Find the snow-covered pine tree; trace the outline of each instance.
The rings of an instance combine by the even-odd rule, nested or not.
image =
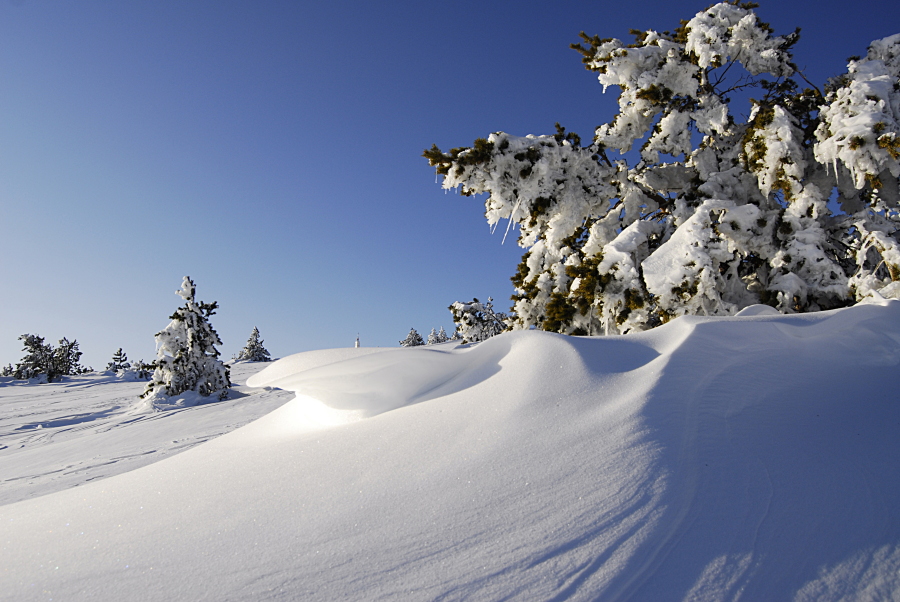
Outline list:
[[[53,348],[48,344],[44,344],[44,338],[37,335],[23,334],[19,338],[23,343],[23,350],[27,353],[16,365],[14,375],[16,379],[25,380],[46,374],[48,382],[52,382],[54,374],[52,374],[53,366],[52,360],[53,354]]]
[[[270,355],[263,345],[264,341],[260,339],[260,335],[258,328],[254,327],[246,345],[235,358],[238,361],[265,362],[271,361]]]
[[[433,328],[430,333],[427,340],[427,344],[430,345],[443,343],[449,340],[445,331],[442,326],[438,332]]]
[[[217,302],[209,303],[195,301],[195,284],[189,277],[185,276],[180,290],[175,292],[185,301],[185,305],[177,309],[170,317],[171,321],[167,327],[155,335],[157,350],[156,368],[141,397],[160,396],[175,396],[187,391],[193,391],[202,396],[218,395],[219,399],[225,399],[231,386],[229,368],[218,359],[220,354],[215,345],[223,344],[208,320],[218,307]]]
[[[900,297],[900,34],[872,42],[866,57],[850,59],[847,73],[828,82],[822,91],[809,83],[793,62],[791,49],[800,37],[797,31],[780,37],[752,11],[756,5],[734,1],[715,4],[669,32],[637,31],[634,43],[582,34],[582,43],[572,45],[604,87],[619,86],[619,114],[597,129],[589,146],[557,124],[556,135],[518,137],[499,132],[444,154],[436,145],[423,154],[443,177],[443,188],[459,188],[463,195],[486,193],[486,218],[493,225],[504,219],[519,227],[519,244],[527,250],[512,280],[516,289],[514,326],[575,334],[622,333],[649,328],[684,314],[729,315],[753,303],[766,303],[786,313],[838,308],[871,296]],[[746,111],[731,103],[749,92],[755,95]],[[641,152],[628,154],[637,142]]]
[[[0,377],[15,377],[15,369],[10,362],[7,366],[0,368]]]
[[[465,343],[471,343],[483,341],[507,330],[507,315],[503,313],[494,311],[492,303],[493,299],[489,297],[487,303],[481,303],[476,297],[469,303],[455,302],[449,307],[456,325],[456,331]]]
[[[131,364],[122,348],[119,348],[113,355],[111,360],[108,364],[106,370],[116,372],[120,370],[126,370],[131,368]]]
[[[78,374],[86,371],[79,363],[81,354],[77,340],[70,341],[65,337],[59,341],[56,348],[44,342],[44,338],[36,335],[24,334],[18,338],[23,341],[23,345],[26,355],[17,363],[14,373],[15,378],[24,380],[45,375],[48,382],[53,382],[61,376]]]
[[[425,343],[420,334],[412,327],[410,331],[405,339],[399,342],[402,347],[406,347],[419,346],[426,344]]]
[[[52,371],[55,376],[68,375],[76,375],[87,371],[84,367],[80,365],[80,358],[83,354],[80,352],[77,340],[69,341],[65,337],[58,341],[58,345],[53,352],[51,363],[52,363]],[[48,381],[53,380],[48,377]]]

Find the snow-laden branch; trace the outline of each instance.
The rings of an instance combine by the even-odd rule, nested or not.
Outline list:
[[[825,97],[816,87],[802,89],[792,77],[798,75],[790,50],[799,34],[776,36],[748,5],[723,2],[699,13],[672,32],[637,32],[634,44],[582,34],[583,44],[573,45],[604,88],[618,87],[618,114],[596,130],[592,144],[581,146],[579,138],[558,126],[556,135],[517,137],[501,132],[445,153],[435,146],[424,154],[443,177],[443,186],[466,195],[485,193],[486,219],[494,227],[503,220],[519,228],[519,244],[527,250],[512,280],[516,288],[514,326],[580,334],[627,332],[648,328],[683,314],[728,315],[754,303],[768,303],[783,312],[811,311],[848,305],[867,296],[893,294],[895,280],[900,280],[898,179],[900,169],[900,35],[873,42],[865,59],[851,61],[848,74],[831,81]],[[763,91],[742,120],[731,108],[732,92],[751,87]],[[633,149],[640,142],[640,156],[635,163]]]

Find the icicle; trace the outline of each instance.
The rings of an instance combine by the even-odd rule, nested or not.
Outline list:
[[[521,202],[521,196],[517,200],[517,201],[509,218],[507,227],[501,244],[504,244],[512,224],[513,218],[518,210]]]

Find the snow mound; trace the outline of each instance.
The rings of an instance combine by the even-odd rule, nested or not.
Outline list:
[[[883,301],[830,312],[790,316],[754,314],[728,318],[680,318],[652,331],[621,337],[569,337],[539,332],[512,332],[471,347],[372,351],[346,350],[301,354],[275,363],[252,379],[256,386],[284,386],[298,392],[297,398],[251,424],[166,460],[99,482],[0,508],[0,599],[123,599],[137,591],[146,600],[442,599],[491,600],[820,600],[900,598],[900,405],[894,380],[900,357],[900,301]],[[321,428],[316,417],[329,413],[367,418]]]
[[[516,332],[497,337],[475,346],[445,345],[424,346],[394,349],[340,349],[299,354],[283,359],[248,380],[248,385],[257,387],[270,386],[292,391],[298,395],[317,399],[333,409],[352,412],[358,417],[369,417],[402,407],[461,392],[486,380],[501,370],[503,364],[525,360],[528,354],[548,347],[560,346],[559,337],[541,332]],[[659,354],[646,346],[617,341],[617,354],[592,367],[599,373],[621,372],[635,369]],[[514,347],[519,360],[506,359]],[[570,346],[566,342],[560,351],[562,358]],[[581,357],[569,357],[571,361],[582,363]],[[540,342],[534,350],[536,337]],[[600,342],[595,340],[592,345],[599,346]]]
[[[307,370],[373,353],[382,352],[397,351],[393,348],[339,348],[333,349],[303,352],[292,355],[270,363],[262,370],[248,378],[247,384],[252,387],[278,387],[278,382],[281,378]]]
[[[759,304],[754,304],[743,309],[734,315],[738,317],[773,316],[781,315],[779,311],[771,306]]]

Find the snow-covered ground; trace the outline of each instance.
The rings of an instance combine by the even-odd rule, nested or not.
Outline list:
[[[139,397],[147,381],[124,381],[106,372],[65,378],[62,382],[29,386],[11,378],[0,378],[0,505],[51,493],[132,470],[185,450],[253,421],[283,404],[294,396],[284,391],[260,391],[244,386],[247,377],[259,371],[266,364],[236,363],[231,369],[234,387],[225,401],[162,412],[149,412]]]
[[[574,338],[540,332],[512,332],[471,347],[444,346],[409,349],[346,349],[298,354],[273,363],[247,383],[297,392],[282,406],[284,391],[240,388],[249,396],[170,414],[129,414],[128,405],[141,386],[86,381],[56,385],[0,387],[2,496],[10,503],[0,506],[0,600],[595,600],[900,600],[900,402],[896,382],[900,351],[900,301],[799,316],[772,315],[758,305],[733,318],[680,318],[649,332],[621,337]],[[158,462],[181,441],[198,443],[255,415],[261,419]]]

